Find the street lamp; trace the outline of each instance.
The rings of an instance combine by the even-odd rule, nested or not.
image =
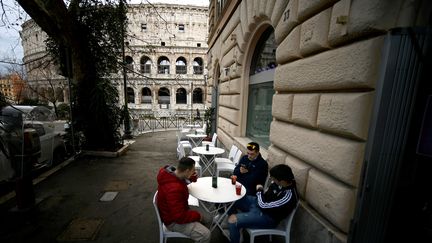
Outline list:
[[[123,137],[124,139],[128,139],[132,138],[131,132],[130,129],[130,122],[128,109],[128,105],[127,84],[127,77],[126,68],[125,47],[125,40],[124,42],[125,34],[125,27],[123,23],[121,30],[122,42],[122,65],[123,75],[124,95],[124,133]],[[123,4],[123,1],[120,1],[120,4]]]
[[[191,85],[190,97],[191,105],[190,120],[191,125],[193,121],[193,82],[192,80]]]
[[[127,79],[126,66],[125,57],[124,40],[122,43],[122,50],[123,70],[123,75],[124,95],[124,134],[123,138],[128,139],[132,138],[131,132],[130,129],[130,122],[128,108],[128,103],[127,84]]]
[[[207,97],[207,84],[208,74],[208,70],[206,67],[204,70],[204,107],[206,107]]]

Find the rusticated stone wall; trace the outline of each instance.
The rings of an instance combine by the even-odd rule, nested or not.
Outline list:
[[[277,67],[274,74],[274,90],[272,113],[273,119],[270,132],[271,147],[262,151],[270,165],[285,163],[293,168],[303,203],[294,223],[296,242],[346,242],[350,224],[356,204],[356,197],[375,94],[375,85],[380,74],[381,53],[388,30],[397,27],[422,25],[421,10],[422,1],[386,0],[379,1],[371,0],[358,1],[352,0],[244,0],[234,1],[231,15],[221,30],[211,18],[210,26],[220,29],[216,37],[210,36],[209,65],[210,85],[218,86],[218,138],[227,149],[234,143],[244,151],[245,142],[250,141],[245,135],[248,87],[250,61],[256,41],[265,28],[271,26],[275,30]]]

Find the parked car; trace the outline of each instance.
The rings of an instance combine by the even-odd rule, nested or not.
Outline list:
[[[41,154],[40,139],[35,129],[27,128],[23,128],[22,122],[20,122],[18,117],[9,117],[3,116],[0,122],[0,184],[8,181],[14,178],[27,176],[31,174],[34,165]]]
[[[0,136],[0,182],[5,181],[11,179],[14,175],[14,169],[12,168],[11,157],[7,143],[3,137],[4,136]],[[4,134],[2,133],[0,132],[0,134]]]
[[[1,109],[0,118],[2,121],[15,128],[18,132],[14,133],[24,134],[23,131],[27,129],[34,129],[39,137],[40,149],[40,156],[37,161],[33,166],[37,168],[45,166],[51,166],[63,161],[66,154],[66,149],[64,141],[62,137],[65,129],[60,129],[58,124],[55,120],[55,115],[53,111],[43,106],[8,106]],[[21,129],[21,133],[18,130]]]

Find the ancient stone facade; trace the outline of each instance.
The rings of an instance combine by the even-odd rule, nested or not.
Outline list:
[[[69,101],[68,85],[67,81],[63,76],[59,75],[56,67],[50,64],[50,59],[47,55],[46,46],[44,41],[47,39],[47,35],[41,29],[33,20],[28,20],[22,26],[22,30],[20,33],[24,54],[23,60],[27,74],[28,85],[26,91],[28,97],[34,99],[38,99],[42,101],[54,100],[49,96],[53,96],[53,92],[58,97],[57,101],[60,103],[64,102],[68,103]]]
[[[142,4],[138,5],[130,5],[127,14],[128,20],[127,35],[125,39],[125,59],[128,71],[126,76],[127,84],[128,107],[135,113],[166,112],[164,113],[181,112],[185,113],[205,108],[206,85],[206,59],[208,31],[208,7],[183,5],[155,4],[149,5]],[[68,96],[67,81],[59,74],[54,66],[47,67],[43,65],[46,53],[44,41],[47,35],[31,20],[23,23],[21,35],[24,54],[29,83],[34,91],[33,98],[37,96],[46,96],[51,84],[54,86],[60,102],[68,102]],[[120,96],[120,101],[124,104],[124,97],[123,74],[112,74],[112,81],[117,84]]]
[[[379,77],[385,38],[390,28],[421,25],[425,24],[424,11],[430,11],[425,1],[399,1],[303,0],[237,0],[225,1],[213,0],[210,4],[208,69],[212,95],[217,97],[218,121],[217,130],[218,138],[227,149],[234,143],[245,152],[246,143],[257,138],[248,137],[249,116],[252,85],[257,77],[253,71],[254,59],[261,36],[268,30],[273,30],[276,67],[262,73],[271,76],[273,90],[268,137],[269,146],[261,151],[271,166],[280,163],[286,163],[293,169],[302,201],[302,206],[295,218],[296,242],[346,242],[350,231],[350,222],[353,218],[367,141],[377,81]]]

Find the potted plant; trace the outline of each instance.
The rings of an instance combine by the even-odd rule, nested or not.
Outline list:
[[[210,134],[213,129],[212,128],[212,122],[214,118],[215,107],[209,107],[205,110],[204,117],[204,121],[206,125],[206,130],[205,132],[207,136],[207,137],[203,139],[206,141],[210,141],[211,139],[211,138]]]

